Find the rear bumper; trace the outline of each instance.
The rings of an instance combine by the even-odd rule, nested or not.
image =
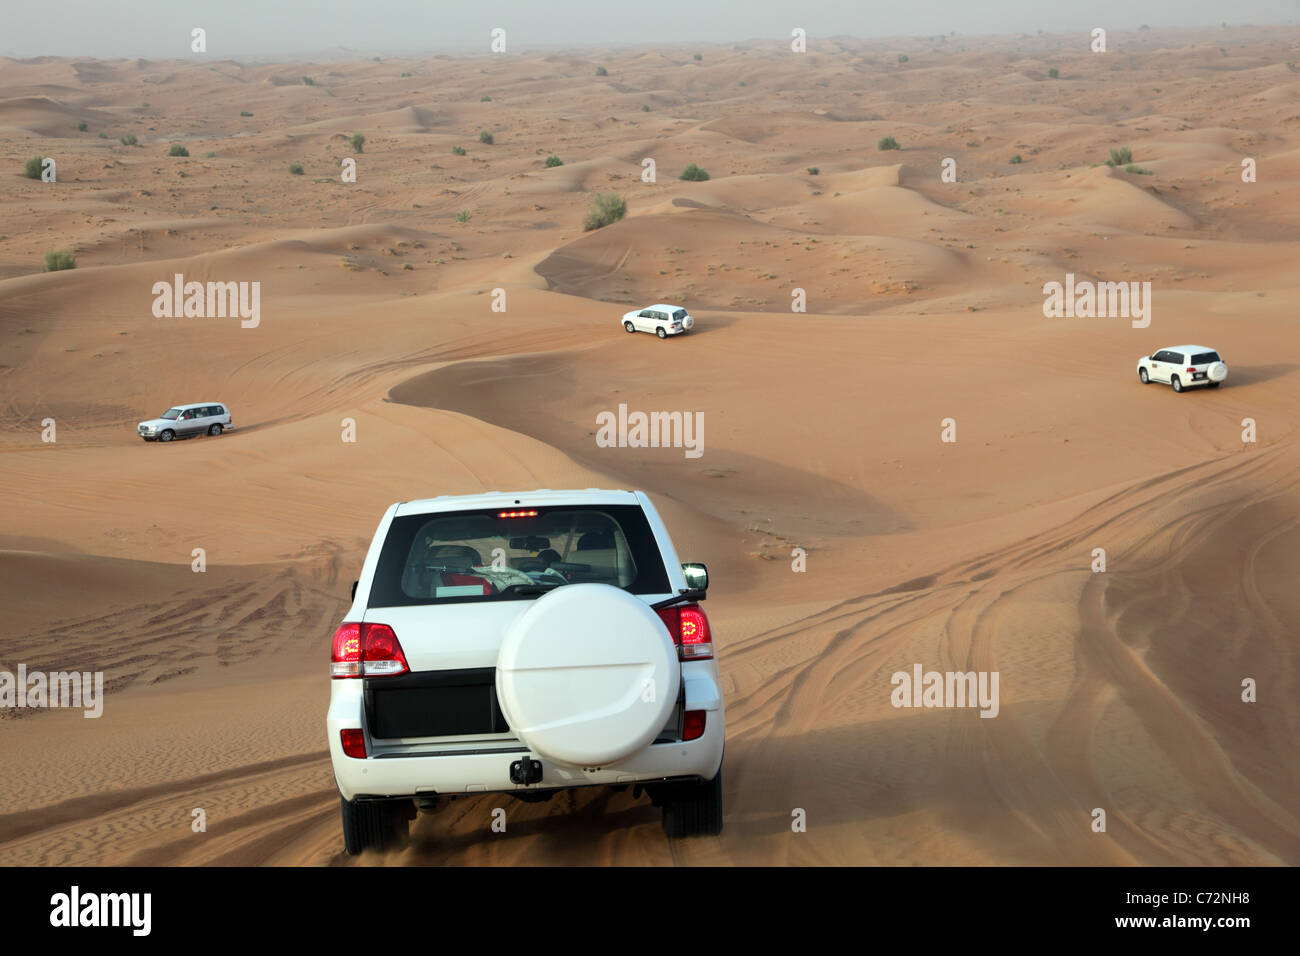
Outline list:
[[[363,709],[349,687],[346,692],[333,694],[327,720],[328,743],[337,786],[342,796],[349,800],[359,797],[413,797],[419,795],[566,789],[594,785],[612,785],[678,778],[713,779],[721,764],[725,732],[725,716],[716,688],[710,699],[687,702],[689,709],[706,709],[705,734],[693,741],[653,744],[622,761],[599,768],[587,769],[560,763],[533,753],[519,741],[484,741],[480,747],[491,752],[373,756],[361,759],[346,756],[342,750],[340,731],[364,725]],[[529,786],[516,785],[509,780],[510,764],[529,754],[542,763],[542,782]]]

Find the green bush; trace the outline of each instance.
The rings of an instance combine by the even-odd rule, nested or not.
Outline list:
[[[613,193],[605,194],[597,193],[592,196],[591,208],[584,217],[583,224],[584,231],[589,231],[603,227],[620,220],[625,216],[627,207],[625,199]]]
[[[702,54],[698,53],[693,54],[693,59],[696,61],[702,61]]]
[[[138,140],[135,134],[124,134],[120,139],[121,144],[128,146],[134,146],[138,144]]]
[[[23,168],[24,176],[30,179],[34,179],[38,180],[41,178],[43,157],[33,157],[26,161]]]
[[[484,95],[480,97],[480,102],[490,102],[492,99],[490,95]]]
[[[898,63],[904,63],[909,61],[909,57],[905,54],[900,54],[898,57]]]
[[[1017,154],[1012,156],[1009,160],[1009,164],[1019,164],[1024,163],[1021,154]]]
[[[1150,175],[1154,175],[1154,171],[1143,168],[1135,164],[1129,164],[1125,166],[1125,172],[1132,174]]]
[[[708,172],[696,164],[692,162],[684,169],[679,178],[682,180],[693,181],[704,181],[710,178]]]
[[[472,217],[470,210],[460,210],[456,216],[456,221],[459,223],[467,223]]]
[[[305,75],[301,77],[302,84],[310,86],[314,86],[315,84],[314,78],[309,76]]]
[[[808,174],[814,176],[819,175],[820,171],[818,167],[808,167],[807,170]]]
[[[59,271],[77,268],[75,258],[71,252],[67,251],[47,251],[44,256],[46,271]]]
[[[109,138],[107,134],[103,132],[98,133],[99,138],[107,139]]]
[[[493,134],[485,130],[480,132],[479,139],[480,143],[490,145],[494,144],[494,139]]]
[[[88,130],[88,124],[86,121],[82,121],[77,124],[77,130],[84,132]]]
[[[642,112],[650,112],[650,107],[646,104],[642,104],[641,108],[640,108]]]
[[[304,175],[304,166],[300,163],[291,163],[288,168],[289,172],[294,175]]]
[[[362,153],[366,138],[364,134],[356,133],[350,137],[349,142],[353,149],[357,153]]]
[[[1132,163],[1133,159],[1131,149],[1127,147],[1123,147],[1118,149],[1112,148],[1109,150],[1110,156],[1105,165],[1113,167],[1120,166],[1124,166]]]
[[[188,149],[184,146],[179,144],[174,144],[170,147],[168,155],[174,157],[188,157],[189,155]]]
[[[609,71],[603,66],[598,66],[596,69],[596,76],[607,76]]]
[[[1049,77],[1054,79],[1059,78],[1059,69],[1054,67],[1049,69],[1048,73]]]
[[[409,71],[404,71],[400,74],[400,78],[408,78],[414,75]]]
[[[466,155],[466,151],[463,147],[459,146],[452,146],[451,152],[455,155],[462,156]]]
[[[242,117],[253,117],[254,115],[251,111],[241,110],[239,115]]]
[[[881,138],[878,142],[878,150],[882,151],[893,150],[900,150],[901,146],[893,136],[888,136]]]
[[[563,165],[563,161],[556,155],[549,155],[546,159],[544,164],[546,168],[551,168],[561,166]]]

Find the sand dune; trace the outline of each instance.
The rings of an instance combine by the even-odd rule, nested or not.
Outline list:
[[[6,225],[0,232],[0,574],[10,627],[0,639],[0,668],[103,670],[106,714],[1,709],[0,863],[345,864],[323,725],[328,644],[380,513],[395,500],[494,489],[637,486],[656,498],[684,559],[707,561],[727,704],[726,827],[718,839],[667,841],[647,800],[589,791],[534,805],[495,795],[459,800],[415,822],[409,846],[357,864],[1300,864],[1296,577],[1300,570],[1299,350],[1295,329],[1300,182],[1295,28],[1112,33],[1115,53],[1096,58],[1065,35],[819,40],[802,60],[777,43],[276,64],[40,58],[2,61]],[[892,707],[890,675],[914,666],[1001,674],[1000,713]],[[704,414],[704,453],[596,446],[596,415],[620,406]],[[238,318],[155,318],[152,287],[180,272],[187,280],[260,282],[260,324],[242,329]],[[1083,280],[1152,282],[1152,318],[1044,319],[1042,286],[1069,273]],[[1136,381],[1138,357],[1183,341],[1218,347],[1232,370],[1225,388],[1181,395]],[[222,437],[145,446],[133,425],[180,401],[226,401],[237,426]],[[623,333],[621,313],[660,300],[688,305],[699,326],[678,340]],[[583,232],[592,192],[617,192],[629,202],[622,222]],[[22,178],[24,160],[55,156],[57,184]],[[73,250],[76,270],[43,273],[45,251]],[[1128,146],[1138,172],[1102,164]],[[488,829],[495,806],[509,811],[508,834]],[[709,170],[707,182],[678,179],[691,161]],[[807,810],[808,833],[790,833],[792,809]],[[1257,159],[1258,182],[1241,181],[1241,158]],[[340,181],[342,158],[357,160],[357,182]],[[1244,679],[1259,682],[1258,703],[1241,701]]]

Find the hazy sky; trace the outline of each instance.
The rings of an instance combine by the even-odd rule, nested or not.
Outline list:
[[[1122,32],[1144,24],[1159,26],[1300,22],[1300,0],[945,0],[501,0],[219,0],[0,0],[0,56],[60,55],[190,57],[190,29],[201,26],[208,32],[208,58],[302,54],[344,47],[366,53],[487,51],[492,27],[506,28],[509,49],[637,43],[722,42],[764,37],[788,37],[793,26],[803,27],[811,37],[845,34],[863,37],[1085,30],[1098,26]]]

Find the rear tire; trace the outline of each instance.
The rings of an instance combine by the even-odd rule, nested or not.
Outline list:
[[[1210,388],[1218,388],[1222,382],[1210,382],[1207,387]]]
[[[656,330],[657,337],[661,339],[665,339],[667,337],[667,333],[663,327],[658,327]]]
[[[342,825],[345,850],[348,855],[357,855],[368,849],[385,850],[396,846],[407,839],[409,832],[409,821],[415,814],[414,802],[407,800],[375,801],[349,801],[340,796]]]
[[[1139,369],[1139,378],[1142,384],[1148,384],[1150,380],[1147,370],[1144,368]]]
[[[722,775],[720,769],[711,782],[673,784],[668,792],[662,797],[662,825],[665,833],[670,837],[683,837],[719,834],[723,825]]]
[[[208,436],[219,436],[222,432],[222,426],[219,424],[213,424],[208,430]]]
[[[634,333],[636,330],[634,324],[630,321],[625,321],[624,326],[625,330],[629,333]]]
[[[1183,387],[1180,378],[1176,375],[1172,377],[1171,384],[1173,389],[1176,393],[1180,393],[1183,391]]]

